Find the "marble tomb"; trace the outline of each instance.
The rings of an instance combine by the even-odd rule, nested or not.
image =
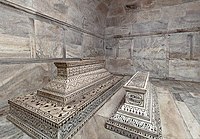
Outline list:
[[[57,68],[57,77],[51,81],[45,86],[34,93],[24,96],[22,96],[9,100],[10,108],[10,112],[7,117],[9,120],[32,137],[34,138],[53,139],[68,139],[72,137],[85,123],[117,90],[124,84],[123,76],[117,76],[110,73],[104,68],[104,61],[84,60],[82,61],[60,62],[56,62],[55,64]]]
[[[124,99],[123,99],[121,104],[117,110],[110,118],[106,123],[105,127],[108,129],[133,139],[161,139],[162,137],[161,122],[159,114],[158,102],[154,87],[152,85],[149,81],[149,72],[139,72],[139,71],[123,86],[126,91],[126,94]]]

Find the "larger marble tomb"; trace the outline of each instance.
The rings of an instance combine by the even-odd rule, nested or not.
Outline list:
[[[104,67],[104,61],[85,60],[81,61],[61,62],[56,62],[55,64],[57,68],[57,77],[49,82],[48,84],[34,93],[24,96],[22,96],[9,100],[10,108],[10,112],[7,117],[8,119],[32,137],[34,138],[53,139],[67,139],[72,137],[84,124],[94,113],[97,110],[124,84],[123,76],[116,76],[108,72]]]
[[[110,118],[106,123],[105,127],[110,130],[131,138],[136,139],[161,139],[162,137],[161,124],[158,105],[158,102],[154,87],[153,87],[149,81],[149,72],[142,72],[138,71],[124,86],[125,91],[126,89],[126,94],[124,99],[123,99],[121,104],[117,110]]]

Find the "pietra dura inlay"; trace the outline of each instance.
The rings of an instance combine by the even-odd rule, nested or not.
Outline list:
[[[126,91],[125,99],[124,103],[120,105],[116,112],[112,115],[106,123],[105,127],[108,129],[123,135],[131,138],[144,139],[158,139],[162,138],[161,131],[161,126],[159,113],[158,102],[154,87],[153,87],[149,81],[149,73],[147,72],[138,72],[123,86]]]
[[[34,93],[24,96],[22,96],[9,100],[10,108],[10,112],[7,118],[12,122],[34,138],[57,139],[67,139],[72,137],[99,108],[121,87],[124,81],[122,76],[115,76],[108,72],[104,67],[104,61],[85,60],[83,61],[63,62],[55,63],[58,69],[58,76],[47,84],[46,86],[38,90]]]

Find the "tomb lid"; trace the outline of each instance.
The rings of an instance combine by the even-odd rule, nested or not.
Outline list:
[[[145,72],[139,71],[134,75],[133,75],[129,81],[124,85],[125,90],[130,91],[138,92],[142,93],[146,93],[148,80],[149,80],[149,72]]]

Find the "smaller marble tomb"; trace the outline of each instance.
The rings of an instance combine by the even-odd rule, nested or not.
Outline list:
[[[149,81],[149,72],[137,72],[124,86],[125,91],[126,89],[126,94],[125,98],[117,110],[110,118],[106,123],[105,127],[108,129],[128,137],[135,139],[158,139],[162,138],[161,131],[161,126],[159,113],[158,102],[154,87],[153,87]]]

